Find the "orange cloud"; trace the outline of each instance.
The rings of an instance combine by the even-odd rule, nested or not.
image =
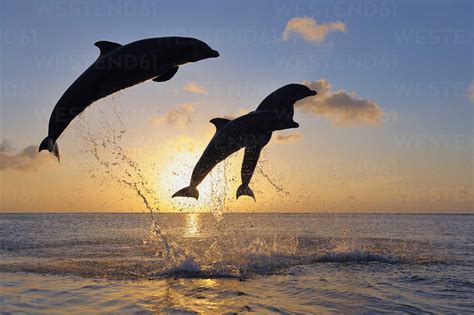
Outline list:
[[[290,133],[277,133],[275,139],[277,143],[293,143],[300,142],[304,137],[303,133],[299,132],[292,132]]]
[[[183,91],[188,93],[197,94],[206,94],[207,92],[207,90],[203,87],[197,84],[196,82],[192,81],[188,83],[183,87]]]
[[[166,124],[172,125],[180,127],[186,127],[192,122],[191,115],[195,110],[196,103],[185,103],[178,105],[174,108],[162,116],[159,116],[152,119],[152,123],[157,126],[161,125]]]
[[[9,154],[12,149],[6,142],[0,143],[0,170],[18,170],[22,171],[37,170],[41,164],[45,161],[45,158],[38,153],[38,146],[34,145],[27,146],[20,152],[16,154]]]
[[[347,92],[343,90],[332,91],[332,87],[329,81],[322,79],[315,81],[306,81],[302,82],[311,89],[317,91],[318,95],[301,100],[295,104],[295,108],[329,119],[335,126],[345,126],[357,124],[361,124],[376,125],[380,124],[383,111],[375,101],[362,99],[357,96],[354,92]]]
[[[291,35],[294,34],[300,35],[303,39],[309,42],[320,42],[324,41],[328,33],[336,31],[345,32],[346,30],[346,25],[341,21],[319,24],[318,25],[317,21],[310,17],[297,17],[289,20],[287,24],[283,33],[283,40],[288,41]]]

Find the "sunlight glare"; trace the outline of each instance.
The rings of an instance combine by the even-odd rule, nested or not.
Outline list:
[[[227,183],[224,179],[225,177],[225,168],[223,163],[218,164],[214,169],[203,181],[198,187],[199,193],[199,198],[197,201],[192,198],[170,198],[173,193],[189,185],[193,169],[200,156],[200,153],[194,152],[177,152],[174,156],[163,168],[160,172],[160,176],[157,179],[157,187],[164,200],[169,200],[169,210],[183,212],[212,212],[216,207],[215,203],[223,203],[222,198],[225,194]]]
[[[199,224],[200,226],[200,220],[199,213],[187,213],[185,216],[186,227],[185,228],[185,236],[188,237],[196,237],[200,235],[200,229]]]

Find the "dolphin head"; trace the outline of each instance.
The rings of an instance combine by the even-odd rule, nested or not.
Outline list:
[[[298,101],[308,97],[317,95],[317,92],[308,88],[307,86],[300,84],[289,84],[276,91],[279,96],[284,99],[286,98],[289,103],[293,104]],[[293,120],[293,116],[294,110],[292,105],[286,111],[287,118],[290,118],[286,122],[287,125],[286,128],[298,128],[299,124]]]
[[[316,91],[312,90],[306,86],[301,84],[291,84],[286,86],[291,97],[293,102],[296,102],[303,99],[308,97],[317,95]],[[289,123],[289,128],[298,128],[299,124],[292,119]]]
[[[293,120],[294,110],[294,104],[298,101],[304,98],[317,95],[317,92],[310,89],[306,86],[301,84],[288,84],[278,89],[265,98],[258,107],[257,111],[266,111],[270,110],[278,113],[280,121],[278,125],[278,130],[292,128],[298,128],[299,124]]]
[[[202,41],[194,38],[177,37],[174,46],[169,48],[173,49],[173,54],[177,60],[177,64],[183,64],[191,62],[195,62],[200,60],[219,57],[218,51],[214,50],[208,45]]]
[[[289,84],[285,86],[276,91],[277,93],[281,95],[281,97],[285,97],[289,98],[292,102],[295,102],[305,98],[308,97],[317,95],[317,92],[310,89],[306,86],[301,84]]]

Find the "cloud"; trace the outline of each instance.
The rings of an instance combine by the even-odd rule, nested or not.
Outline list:
[[[4,154],[4,153],[12,150],[12,148],[9,143],[6,142],[6,141],[2,141],[4,142],[0,143],[0,154]]]
[[[278,133],[275,138],[276,142],[281,143],[293,143],[300,142],[304,137],[303,133],[299,132],[293,132],[289,133]]]
[[[332,91],[332,87],[329,81],[322,79],[315,81],[306,81],[302,82],[311,89],[317,91],[318,95],[301,100],[295,104],[295,108],[329,119],[335,126],[346,126],[360,124],[376,125],[380,124],[383,111],[375,101],[358,98],[354,92],[347,92],[343,90]]]
[[[207,92],[205,88],[197,84],[196,82],[192,81],[188,83],[183,87],[183,91],[188,93],[197,94],[206,94]]]
[[[8,143],[4,142],[0,144],[0,170],[21,170],[19,171],[37,170],[42,163],[46,160],[43,155],[38,154],[38,146],[34,145],[27,146],[20,152],[16,154],[9,154],[13,150]]]
[[[283,40],[287,42],[292,34],[296,34],[300,35],[303,39],[309,42],[314,42],[316,43],[323,42],[329,32],[337,31],[344,32],[346,31],[346,25],[341,21],[319,24],[318,25],[317,21],[310,17],[297,17],[289,20],[287,24],[283,33]]]
[[[180,127],[186,127],[192,122],[191,115],[195,110],[195,106],[198,103],[185,103],[178,105],[174,108],[162,116],[159,116],[152,119],[152,123],[157,126],[161,125],[166,124],[172,125]]]
[[[467,91],[469,100],[473,103],[474,103],[474,80],[473,80],[469,83]]]

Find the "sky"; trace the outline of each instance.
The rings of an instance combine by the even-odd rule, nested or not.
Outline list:
[[[1,53],[1,113],[0,154],[1,212],[138,212],[147,211],[142,195],[157,211],[212,212],[266,211],[271,212],[420,212],[473,213],[473,122],[474,90],[473,31],[474,4],[470,1],[225,1],[118,1],[0,1]],[[67,88],[99,55],[95,41],[106,40],[124,44],[146,37],[185,36],[198,38],[220,53],[220,57],[183,65],[170,81],[158,83],[149,81],[119,92],[93,104],[70,125],[58,140],[62,159],[60,164],[46,152],[36,153],[38,145],[47,134],[48,121],[55,104]],[[188,184],[192,169],[215,131],[209,120],[216,117],[238,116],[254,110],[267,94],[288,83],[303,83],[317,90],[318,95],[295,104],[295,120],[301,124],[299,129],[276,132],[265,149],[252,181],[257,201],[245,197],[235,200],[235,192],[239,184],[242,151],[218,166],[199,187],[201,198],[197,201],[170,198],[173,193]]]

